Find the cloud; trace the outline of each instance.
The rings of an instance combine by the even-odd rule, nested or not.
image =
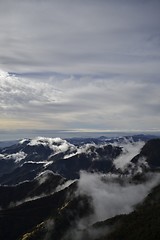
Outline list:
[[[114,73],[142,74],[159,72],[159,56],[157,49],[159,46],[159,2],[155,0],[151,2],[137,1],[114,1],[114,4],[110,1],[102,1],[99,3],[90,0],[86,1],[78,1],[74,2],[70,0],[62,1],[21,1],[17,0],[13,2],[9,0],[1,2],[1,25],[0,50],[1,66],[5,71],[23,72],[50,71],[73,74],[74,73],[106,73],[110,72]]]
[[[11,159],[15,160],[15,163],[18,163],[22,160],[28,155],[26,154],[22,151],[19,151],[19,152],[11,154],[6,154],[8,155],[4,154],[0,154],[0,159],[10,159],[13,160]]]
[[[42,137],[38,137],[33,139],[28,143],[29,146],[33,146],[40,145],[46,146],[53,150],[53,154],[55,154],[69,151],[71,153],[77,150],[77,149],[74,145],[67,142],[67,141],[60,138],[48,138]],[[22,142],[23,144],[23,141]]]
[[[138,154],[139,154],[140,151],[144,144],[145,143],[141,141],[137,142],[132,142],[126,141],[126,142],[121,144],[121,146],[123,150],[122,154],[116,158],[113,162],[115,166],[118,169],[119,168],[123,170],[125,169],[125,168],[132,159],[134,157]]]
[[[45,229],[47,230],[45,236],[43,240],[49,240],[51,238],[53,230],[54,230],[54,220],[52,219],[47,219],[44,223]]]
[[[121,185],[110,176],[95,173],[93,174],[85,172],[81,172],[80,179],[78,185],[79,189],[78,193],[88,195],[86,196],[91,196],[94,210],[94,215],[90,216],[87,220],[82,221],[82,223],[88,221],[88,225],[98,221],[102,221],[120,214],[126,214],[134,210],[135,205],[142,201],[146,197],[150,190],[160,182],[160,175],[158,174],[153,175],[151,174],[149,175],[149,179],[146,183],[136,184],[130,183],[132,184],[125,183]]]
[[[109,129],[114,130],[135,129],[146,130],[159,129],[159,73],[159,67],[160,61],[159,46],[159,15],[160,4],[158,0],[148,1],[102,1],[98,2],[94,0],[80,1],[65,0],[59,1],[36,1],[2,0],[0,11],[0,68],[9,73],[14,73],[16,77],[1,74],[0,87],[1,124],[2,128],[28,128],[33,129],[38,128],[51,129]]]
[[[152,130],[152,128],[159,129],[159,117],[158,104],[160,100],[158,89],[160,83],[157,83],[146,81],[127,80],[116,76],[111,76],[107,79],[103,77],[85,76],[61,76],[59,79],[57,76],[44,80],[39,80],[14,76],[5,72],[0,72],[0,92],[1,128],[10,129],[16,128],[41,129],[97,129],[102,130],[106,129],[123,131],[124,130]]]

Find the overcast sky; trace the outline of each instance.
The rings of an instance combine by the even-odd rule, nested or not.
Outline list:
[[[160,130],[160,0],[151,0],[34,0],[0,0],[0,129],[35,129],[96,130],[124,131],[137,130]]]

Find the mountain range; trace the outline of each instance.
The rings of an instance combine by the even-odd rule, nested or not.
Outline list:
[[[11,240],[68,240],[95,239],[100,240],[107,239],[111,240],[140,239],[159,239],[160,235],[160,231],[158,225],[160,222],[160,207],[159,203],[160,195],[160,139],[154,136],[146,135],[135,135],[115,138],[108,138],[104,136],[97,138],[74,138],[68,139],[39,137],[32,139],[24,139],[8,143],[1,144],[0,155],[0,239]]]

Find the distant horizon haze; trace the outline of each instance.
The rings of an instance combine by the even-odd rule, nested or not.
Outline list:
[[[111,138],[118,137],[138,135],[140,134],[149,135],[160,136],[160,130],[150,131],[151,130],[145,131],[139,131],[141,130],[134,131],[136,130],[128,131],[99,131],[82,131],[78,130],[73,131],[69,130],[43,130],[45,129],[39,130],[35,129],[29,130],[24,129],[20,129],[18,130],[0,130],[0,141],[6,141],[19,140],[25,138],[33,138],[41,136],[42,137],[57,138],[55,137],[64,138],[97,138],[103,136],[107,138]]]

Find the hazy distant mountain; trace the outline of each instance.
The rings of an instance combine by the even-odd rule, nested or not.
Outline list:
[[[13,141],[0,141],[0,148],[2,148],[6,147],[11,146],[18,143],[20,141],[16,140],[11,140]]]

